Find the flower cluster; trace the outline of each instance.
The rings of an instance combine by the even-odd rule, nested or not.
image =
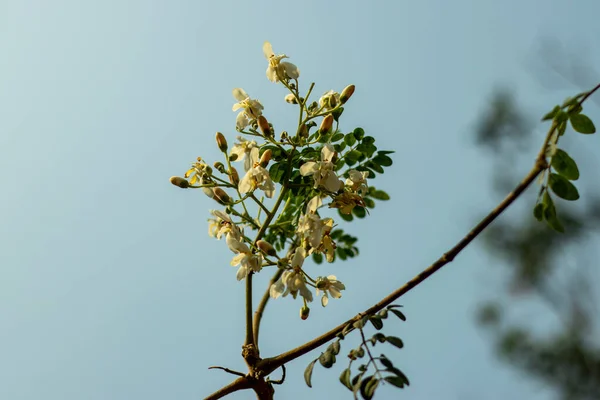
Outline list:
[[[214,162],[214,169],[199,157],[183,177],[172,177],[170,182],[181,188],[201,188],[212,199],[225,206],[226,210],[212,210],[207,234],[219,240],[224,236],[227,247],[234,253],[230,265],[237,267],[236,279],[242,280],[267,268],[278,269],[278,279],[269,288],[270,297],[276,298],[289,296],[302,298],[301,318],[306,319],[310,311],[307,304],[313,301],[313,291],[321,300],[322,307],[326,306],[330,298],[340,298],[345,285],[333,275],[312,278],[306,266],[305,260],[310,256],[318,263],[324,258],[330,263],[335,262],[337,253],[342,260],[357,253],[353,238],[337,228],[334,219],[320,214],[325,209],[337,208],[342,218],[366,207],[369,195],[379,195],[367,183],[373,160],[380,156],[382,162],[389,163],[386,154],[374,156],[373,138],[367,139],[360,130],[344,135],[338,131],[339,118],[343,111],[343,106],[354,93],[354,85],[349,85],[340,93],[330,89],[316,101],[308,102],[314,83],[305,95],[299,91],[299,69],[287,60],[286,54],[275,54],[270,43],[264,42],[263,52],[268,62],[266,73],[268,80],[284,86],[289,92],[283,100],[300,108],[300,120],[295,134],[284,131],[277,138],[275,128],[266,118],[264,105],[240,88],[234,89],[232,93],[235,100],[232,110],[237,113],[235,128],[240,134],[230,149],[222,132],[216,132],[216,143],[224,158],[223,162]],[[258,231],[253,240],[245,235],[249,231]],[[242,178],[234,165],[244,165]],[[361,162],[357,167],[343,170],[344,165],[352,165]],[[278,256],[281,251],[286,251],[285,257]],[[347,136],[341,145],[338,140]],[[256,190],[262,192],[260,196],[255,195]]]

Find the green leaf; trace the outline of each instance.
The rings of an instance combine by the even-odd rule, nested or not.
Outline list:
[[[366,323],[368,319],[368,317],[364,317],[359,320],[354,322],[353,325],[354,328],[358,329],[362,329]]]
[[[374,190],[372,194],[371,192],[370,195],[374,198],[378,200],[386,201],[390,199],[390,197],[385,191],[379,190]]]
[[[373,396],[376,389],[379,384],[379,380],[374,376],[369,377],[371,378],[366,378],[361,385],[361,394],[365,400],[370,400]]]
[[[379,330],[383,328],[383,323],[381,319],[380,318],[372,317],[369,320],[376,329]]]
[[[403,379],[397,376],[389,376],[384,378],[385,381],[399,388],[404,388],[405,384]]]
[[[575,131],[581,133],[585,133],[587,134],[596,132],[596,128],[591,119],[587,115],[583,114],[573,114],[570,119],[571,121],[571,125]]]
[[[343,113],[345,108],[341,107],[332,112],[332,114],[334,118],[335,121],[337,122]]]
[[[332,353],[335,355],[339,354],[340,350],[340,342],[341,341],[337,340],[330,345]]]
[[[313,253],[312,256],[313,262],[315,262],[317,264],[321,264],[323,261],[323,257],[321,253]]]
[[[393,363],[383,354],[382,353],[379,359],[382,365],[387,368],[394,368]]]
[[[389,308],[389,311],[393,313],[400,319],[403,321],[406,321],[406,317],[401,311],[391,308]]]
[[[573,128],[576,131],[583,134],[592,134],[596,132],[595,126],[590,118],[583,114],[575,114],[570,116],[570,121]]]
[[[348,221],[348,222],[353,220],[353,215],[351,214],[343,214],[338,208],[338,213],[341,218],[346,221]]]
[[[534,208],[533,212],[534,216],[538,221],[542,221],[543,220],[544,204],[540,203],[538,203]]]
[[[366,207],[371,209],[375,208],[375,203],[372,199],[368,197],[364,197],[363,200],[366,206]]]
[[[353,132],[354,137],[358,140],[362,140],[365,134],[365,132],[362,128],[358,127]]]
[[[344,138],[344,142],[349,146],[353,146],[356,142],[357,141],[356,138],[353,133],[349,133],[351,134],[347,134]]]
[[[399,348],[403,348],[403,343],[401,339],[397,337],[393,336],[387,336],[386,339],[387,342]]]
[[[410,384],[408,379],[404,373],[398,369],[394,367],[390,368],[388,368],[387,371],[392,373],[396,375],[398,377],[404,382],[405,386],[409,386],[409,384]]]
[[[558,219],[557,216],[555,207],[551,197],[547,191],[543,195],[544,213],[544,218],[549,226],[553,229],[561,233],[564,233],[564,228]]]
[[[363,218],[366,216],[366,212],[364,208],[359,206],[357,206],[352,209],[352,213],[357,217],[359,218]]]
[[[362,154],[361,152],[355,149],[353,150],[352,150],[346,154],[345,159],[347,165],[351,166],[357,163],[359,159]]]
[[[386,336],[381,333],[378,332],[373,335],[372,339],[380,343],[384,343],[386,340]]]
[[[561,198],[566,200],[573,201],[579,199],[579,194],[575,186],[568,180],[564,177],[556,173],[552,173],[549,178],[549,184],[555,194]]]
[[[577,180],[579,177],[579,171],[576,162],[564,151],[558,148],[552,159],[551,165],[557,173],[570,180]]]
[[[350,381],[351,372],[350,368],[347,368],[343,370],[339,378],[340,382],[346,387],[350,390],[352,390],[353,389]]]
[[[362,144],[371,144],[375,142],[375,138],[371,136],[365,136],[362,140]]]
[[[378,173],[383,174],[384,172],[384,171],[383,167],[375,162],[374,159],[365,164],[366,167],[370,168]]]
[[[343,139],[344,138],[344,134],[342,133],[337,133],[333,135],[331,139],[331,142],[337,142]]]
[[[320,355],[318,359],[321,365],[325,368],[331,368],[335,362],[336,361],[336,357],[333,353],[329,351],[326,351]]]
[[[393,164],[393,160],[389,157],[386,155],[380,153],[382,152],[378,152],[378,155],[373,158],[373,162],[374,162],[382,166],[387,167],[391,166]]]
[[[304,378],[306,383],[309,388],[312,388],[311,379],[314,366],[317,361],[317,359],[315,359],[308,365],[304,372]]]
[[[551,120],[552,120],[561,109],[561,107],[557,105],[558,106],[555,106],[553,110],[546,114],[542,119],[542,121]]]

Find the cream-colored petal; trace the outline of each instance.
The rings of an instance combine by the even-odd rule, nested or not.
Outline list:
[[[249,125],[249,121],[244,112],[241,112],[237,115],[236,120],[236,126],[238,129],[242,129]]]
[[[288,62],[281,62],[280,64],[283,68],[284,69],[287,76],[292,79],[296,79],[300,77],[300,72],[296,65],[293,64]]]
[[[234,98],[240,102],[248,98],[249,97],[247,93],[241,88],[234,88],[232,92]]]
[[[265,41],[263,45],[263,53],[267,59],[274,55],[273,48],[272,50],[272,45],[267,41]]]
[[[318,170],[318,166],[316,162],[309,161],[311,162],[307,162],[300,167],[300,172],[302,176],[306,176],[314,173]]]
[[[253,184],[253,171],[249,170],[245,175],[243,178],[239,183],[238,189],[242,194],[250,192],[254,189]]]
[[[269,80],[270,81],[275,83],[279,81],[279,79],[277,75],[276,69],[271,66],[269,66],[266,71],[266,75]]]
[[[323,307],[326,307],[328,303],[328,296],[325,294],[321,299],[321,303]]]

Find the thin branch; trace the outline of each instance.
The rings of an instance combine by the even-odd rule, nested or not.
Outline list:
[[[279,380],[273,380],[267,379],[267,383],[275,384],[280,385],[284,383],[286,375],[286,370],[285,365],[282,365],[282,378]]]
[[[318,337],[294,349],[271,358],[265,359],[258,365],[265,373],[269,373],[280,366],[305,354],[335,338],[343,330],[346,325],[354,323],[360,319],[365,315],[370,315],[375,313],[387,306],[412,289],[424,281],[445,265],[449,263],[474,239],[512,203],[536,178],[541,171],[546,168],[546,161],[542,157],[543,163],[537,162],[534,167],[522,182],[493,210],[464,237],[460,242],[447,252],[435,262],[401,287],[367,310]]]
[[[257,309],[254,316],[254,323],[253,327],[255,343],[258,345],[260,325],[263,313],[268,302],[270,298],[270,287],[277,282],[283,273],[284,269],[278,269],[272,277],[266,290],[258,305]]]
[[[219,369],[229,373],[235,375],[243,377],[247,375],[246,374],[236,371],[232,370],[228,368],[217,366],[212,366],[207,369]]]
[[[218,390],[205,398],[204,400],[216,400],[234,392],[245,389],[249,389],[252,387],[251,383],[248,379],[244,377],[240,377],[235,380],[228,385]]]

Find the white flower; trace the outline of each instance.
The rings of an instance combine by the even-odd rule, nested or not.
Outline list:
[[[239,190],[241,194],[250,192],[258,188],[264,191],[266,196],[269,198],[273,197],[275,189],[275,185],[271,179],[268,171],[257,163],[256,163],[254,167],[250,169],[239,183]]]
[[[232,233],[228,233],[226,239],[228,247],[236,254],[231,261],[232,266],[239,266],[236,276],[238,281],[246,278],[250,271],[259,272],[262,267],[262,256],[253,254],[249,247],[239,239],[236,239]]]
[[[235,111],[242,109],[242,111],[237,115],[236,122],[236,127],[240,130],[248,126],[251,120],[256,120],[262,113],[263,107],[259,100],[251,99],[245,91],[240,88],[233,89],[233,97],[239,102],[233,105],[232,110]]]
[[[221,236],[224,234],[231,233],[238,240],[240,240],[242,233],[240,229],[233,223],[229,216],[225,212],[217,210],[212,210],[209,212],[217,219],[209,219],[209,236],[215,237],[220,240]]]
[[[331,109],[335,108],[339,103],[340,105],[340,94],[332,90],[331,90],[327,92],[319,99],[319,104],[321,108],[327,109]]]
[[[328,303],[329,295],[334,298],[341,298],[341,290],[345,290],[345,286],[342,282],[338,281],[334,275],[330,275],[327,277],[321,277],[317,278],[316,285],[317,289],[316,290],[318,296],[321,290],[323,291],[323,295],[321,299],[321,303],[324,308]]]
[[[282,62],[281,59],[288,58],[285,54],[275,55],[269,42],[265,42],[263,45],[263,52],[269,63],[266,73],[267,78],[272,82],[279,82],[280,78],[287,79],[297,79],[299,76],[299,70],[294,64],[287,62]]]
[[[303,215],[299,218],[297,232],[301,234],[302,238],[310,244],[311,250],[319,247],[322,241],[324,235],[328,234],[331,230],[334,222],[332,218],[326,218],[322,219],[317,215],[313,213],[309,213]]]
[[[309,303],[313,300],[312,292],[308,288],[301,268],[307,253],[302,247],[297,247],[291,262],[291,269],[285,271],[279,280],[270,287],[270,295],[272,298],[285,297],[290,293],[295,300],[298,293]]]
[[[334,165],[332,160],[335,155],[335,150],[331,144],[327,144],[322,148],[321,155],[321,162],[316,162],[312,161],[304,163],[300,168],[300,172],[302,176],[312,175],[315,182],[314,187],[315,188],[322,186],[330,192],[338,192],[343,183],[337,176],[334,171]]]
[[[360,172],[353,169],[348,171],[349,177],[345,183],[352,191],[359,193],[362,197],[368,192],[367,177],[369,176],[369,172],[367,171]]]
[[[231,155],[235,154],[237,157],[236,161],[244,160],[244,168],[247,172],[255,163],[259,162],[259,149],[256,142],[254,141],[247,140],[240,136],[238,136],[237,139],[239,143],[235,143],[231,151]]]

